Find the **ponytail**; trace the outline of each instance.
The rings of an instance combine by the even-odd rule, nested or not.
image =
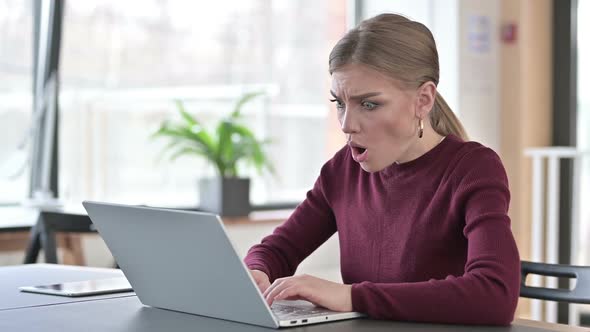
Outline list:
[[[469,140],[467,134],[463,126],[441,95],[437,91],[434,106],[429,115],[431,125],[435,132],[443,136],[450,134],[452,134],[465,141]]]

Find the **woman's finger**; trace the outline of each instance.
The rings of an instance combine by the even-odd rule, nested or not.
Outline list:
[[[263,294],[264,298],[265,296],[265,299],[268,294],[270,292],[276,287],[286,280],[288,279],[288,277],[286,278],[279,278],[277,279],[271,284],[269,286]]]
[[[284,288],[274,299],[275,300],[295,300],[304,299],[300,291],[300,287],[298,285],[295,285]]]
[[[270,285],[270,283],[269,282],[265,280],[260,280],[262,281],[257,282],[257,285],[261,292],[263,293],[267,290]]]
[[[292,281],[290,280],[283,280],[280,282],[276,284],[278,285],[271,285],[272,289],[268,290],[267,290],[265,298],[268,304],[270,305],[274,302],[274,298],[281,292],[286,288],[290,287],[292,285]]]

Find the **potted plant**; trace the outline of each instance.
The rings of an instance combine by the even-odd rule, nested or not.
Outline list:
[[[260,173],[264,169],[274,172],[273,168],[262,148],[269,142],[258,140],[250,129],[242,123],[241,109],[247,103],[263,93],[246,93],[237,101],[231,114],[220,121],[212,131],[207,130],[202,123],[188,112],[181,101],[175,101],[182,120],[176,123],[166,119],[152,136],[168,138],[169,143],[163,152],[169,152],[172,161],[181,156],[196,156],[204,158],[216,167],[218,176],[214,178],[204,178],[199,181],[200,203],[199,208],[225,216],[246,216],[250,211],[250,202],[249,198],[250,178],[239,177],[238,163],[243,162],[253,164]]]

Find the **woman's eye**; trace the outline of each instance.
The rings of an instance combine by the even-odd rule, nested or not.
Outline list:
[[[336,108],[339,109],[339,110],[344,108],[344,103],[343,103],[339,100],[335,99],[331,99],[330,101],[336,103]]]
[[[365,101],[361,103],[362,107],[367,110],[372,110],[376,108],[377,108],[378,104],[371,102],[367,101]]]

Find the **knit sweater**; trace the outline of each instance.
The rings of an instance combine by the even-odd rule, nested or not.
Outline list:
[[[378,172],[368,173],[352,158],[350,148],[346,146],[324,165],[313,188],[289,218],[249,251],[244,261],[248,267],[266,272],[272,282],[277,278],[293,275],[299,263],[337,231],[339,238],[342,282],[352,285],[352,308],[373,318],[460,324],[508,325],[512,321],[519,294],[520,272],[519,254],[510,228],[510,220],[507,214],[510,197],[506,173],[499,157],[494,151],[475,142],[465,142],[453,135],[448,135],[442,142],[417,159],[399,164],[395,163]]]

